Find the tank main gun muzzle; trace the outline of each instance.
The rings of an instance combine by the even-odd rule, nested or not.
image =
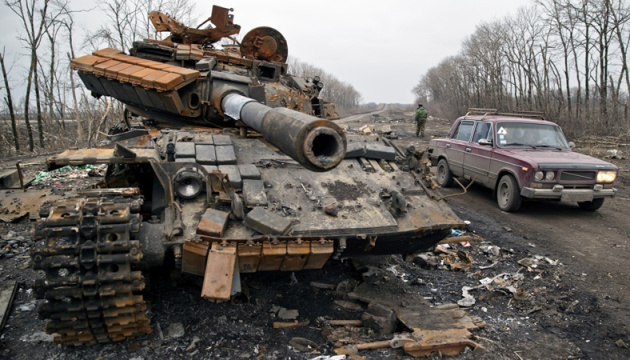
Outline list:
[[[234,93],[230,93],[223,97],[221,104],[224,114],[247,125],[262,134],[266,140],[305,167],[314,171],[325,171],[330,170],[337,166],[345,156],[346,150],[346,138],[341,128],[332,121],[322,119],[296,111],[285,108],[272,108],[262,104],[253,99]]]

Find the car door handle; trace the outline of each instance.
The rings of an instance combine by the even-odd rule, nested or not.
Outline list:
[[[446,144],[446,148],[451,148],[451,144]]]
[[[466,147],[465,150],[467,153],[470,153],[472,149],[470,147]]]

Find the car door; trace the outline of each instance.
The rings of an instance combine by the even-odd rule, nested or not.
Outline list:
[[[457,176],[463,176],[464,172],[463,165],[465,152],[471,138],[474,125],[474,121],[470,120],[462,120],[453,134],[449,142],[447,142],[445,152],[449,163],[449,167],[452,173]]]
[[[464,150],[464,176],[467,178],[473,178],[487,186],[490,186],[489,171],[493,148],[494,144],[491,143],[492,135],[492,127],[490,122],[484,121],[476,121],[476,122],[471,140]],[[478,143],[482,140],[490,141],[484,145]]]

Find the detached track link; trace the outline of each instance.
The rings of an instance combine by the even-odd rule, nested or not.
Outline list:
[[[54,335],[54,342],[69,345],[76,345],[112,342],[152,333],[146,313],[147,307],[140,292],[145,288],[144,277],[140,271],[134,271],[134,265],[139,263],[143,257],[140,242],[134,238],[139,231],[142,219],[139,211],[143,200],[139,195],[123,196],[117,195],[112,196],[91,195],[85,198],[67,199],[42,208],[40,212],[41,219],[35,228],[35,237],[44,240],[44,244],[32,252],[34,268],[45,271],[46,279],[37,281],[35,285],[35,296],[48,301],[39,307],[40,318],[47,319],[46,332]]]

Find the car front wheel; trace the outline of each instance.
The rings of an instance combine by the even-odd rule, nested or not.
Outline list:
[[[503,175],[500,180],[497,189],[497,202],[500,209],[507,212],[514,212],[518,210],[521,206],[522,200],[517,182],[512,175]]]
[[[442,159],[438,161],[437,170],[437,183],[442,187],[451,187],[454,181],[453,176],[449,168],[448,163],[446,159]]]
[[[579,207],[584,210],[591,211],[595,211],[599,209],[603,204],[605,199],[603,198],[598,198],[596,199],[591,200],[593,201],[579,202],[578,203]]]

